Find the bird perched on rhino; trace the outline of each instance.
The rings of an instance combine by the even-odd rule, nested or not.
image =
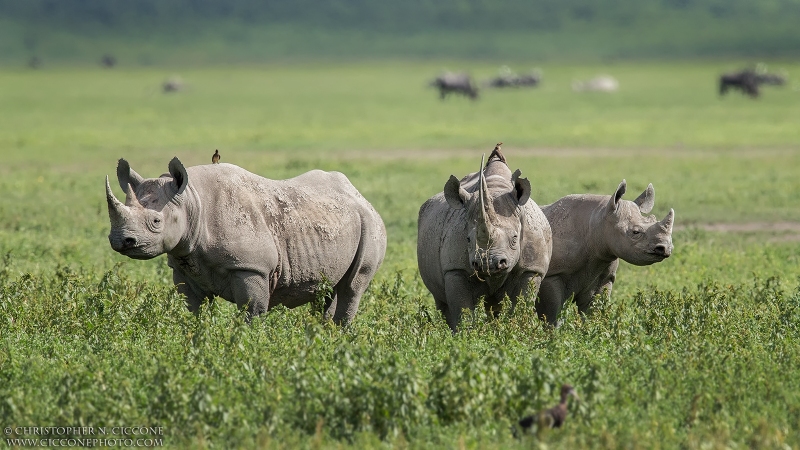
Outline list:
[[[567,401],[569,396],[574,396],[576,400],[580,400],[576,392],[572,386],[568,384],[564,384],[561,389],[560,402],[551,408],[540,411],[539,413],[527,416],[519,420],[518,425],[524,435],[532,432],[535,425],[536,431],[538,433],[545,429],[554,428],[560,428],[563,424],[568,414]],[[516,427],[512,427],[512,432],[515,437],[519,437]]]
[[[498,142],[489,157],[487,161],[487,166],[489,162],[493,161],[493,158],[495,158],[502,162],[502,163],[507,164],[504,155],[500,152],[503,142]]]
[[[291,309],[319,299],[319,285],[324,281],[333,286],[324,300],[324,315],[345,326],[355,318],[361,298],[384,259],[386,247],[386,230],[380,215],[342,173],[313,170],[290,179],[274,180],[264,178],[235,165],[224,163],[185,167],[176,156],[169,163],[167,173],[157,178],[144,178],[132,169],[126,160],[120,159],[117,166],[118,183],[126,195],[124,204],[114,196],[107,176],[105,185],[110,224],[109,243],[114,251],[134,259],[147,260],[165,253],[178,293],[184,296],[188,310],[198,314],[204,301],[219,297],[234,303],[251,318],[280,304]]]
[[[220,156],[219,151],[218,149],[215,149],[215,151],[213,155],[212,156],[212,163],[214,164],[218,164],[220,160]]]

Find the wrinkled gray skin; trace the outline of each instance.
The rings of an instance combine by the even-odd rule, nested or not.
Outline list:
[[[223,163],[185,168],[176,157],[169,164],[169,172],[156,179],[143,179],[121,158],[117,170],[119,184],[126,193],[125,205],[115,198],[106,178],[106,190],[111,226],[109,241],[115,251],[135,259],[151,259],[165,252],[179,292],[185,295],[188,309],[196,312],[204,299],[218,296],[247,309],[251,316],[260,314],[279,304],[291,308],[313,301],[323,274],[334,287],[333,296],[326,306],[326,314],[338,323],[348,323],[355,315],[362,295],[384,258],[386,246],[386,231],[380,216],[341,173],[315,170],[287,180],[270,180],[251,173],[237,166]]]
[[[500,302],[507,294],[514,304],[520,296],[526,297],[535,296],[548,267],[552,249],[550,226],[539,207],[530,197],[531,188],[528,180],[520,177],[519,169],[513,175],[505,163],[497,159],[491,159],[483,171],[465,176],[460,182],[454,175],[447,182],[442,193],[437,194],[425,202],[419,211],[417,256],[420,273],[423,281],[434,297],[437,308],[442,312],[450,328],[455,332],[459,324],[463,308],[474,309],[480,297],[484,297],[487,313],[499,313]]]
[[[537,309],[538,314],[549,322],[554,324],[565,302],[574,294],[574,299],[581,313],[587,313],[595,296],[606,290],[610,296],[620,259],[634,265],[643,266],[659,262],[670,256],[673,249],[671,235],[675,211],[671,209],[661,222],[651,215],[643,215],[650,212],[654,204],[654,190],[652,184],[634,201],[621,200],[627,186],[624,179],[613,195],[570,195],[542,208],[551,226],[553,235],[553,252],[548,271],[541,287]]]

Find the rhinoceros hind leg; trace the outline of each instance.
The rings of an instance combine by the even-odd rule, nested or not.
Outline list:
[[[334,314],[337,307],[337,296],[335,291],[331,297],[325,299],[325,303],[323,307],[323,314],[326,320],[329,319],[333,319]]]
[[[385,255],[386,243],[385,233],[382,228],[371,224],[362,222],[362,232],[359,246],[351,266],[334,288],[334,299],[328,311],[333,311],[333,321],[338,325],[347,325],[355,318],[362,296],[381,264]]]

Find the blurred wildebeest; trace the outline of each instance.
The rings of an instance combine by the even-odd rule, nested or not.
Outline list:
[[[100,62],[103,67],[108,68],[113,68],[116,64],[117,63],[116,59],[113,55],[109,54],[104,54],[101,58]]]
[[[177,92],[183,90],[185,86],[183,80],[179,76],[175,75],[165,81],[162,85],[162,89],[164,93]]]
[[[760,93],[759,86],[763,84],[770,85],[784,85],[787,79],[781,75],[767,73],[765,64],[758,64],[755,69],[751,68],[747,68],[737,72],[724,74],[719,77],[719,94],[723,95],[727,93],[728,89],[737,89],[753,98],[758,97]]]
[[[28,67],[32,69],[36,69],[40,68],[41,64],[41,60],[38,56],[33,56],[29,59],[28,63]]]
[[[447,94],[452,93],[460,94],[468,97],[474,100],[478,97],[478,89],[471,78],[468,74],[445,72],[434,80],[430,85],[439,89],[440,97],[443,101],[445,99]]]
[[[722,95],[726,94],[729,89],[737,89],[754,98],[759,96],[758,81],[755,71],[751,69],[746,69],[738,72],[724,74],[719,77],[719,94]]]
[[[502,66],[497,76],[488,82],[489,86],[498,88],[513,87],[534,87],[538,85],[541,80],[541,70],[535,69],[529,74],[520,76],[512,72],[508,66]]]
[[[607,92],[616,92],[619,87],[618,81],[613,77],[606,75],[599,75],[587,81],[573,81],[572,86],[573,91],[578,92],[584,91]]]

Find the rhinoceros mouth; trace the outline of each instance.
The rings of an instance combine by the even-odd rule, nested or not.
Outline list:
[[[158,255],[152,253],[154,252],[148,250],[146,245],[132,245],[123,243],[115,245],[115,243],[111,241],[111,246],[113,250],[125,256],[135,259],[142,260],[151,259]]]
[[[651,263],[655,263],[660,262],[668,258],[669,258],[670,255],[657,252],[647,252],[646,254],[649,256],[652,261]]]
[[[508,269],[504,269],[484,270],[486,269],[481,270],[477,270],[473,269],[471,276],[476,278],[481,281],[484,281],[489,278],[504,275],[510,271]]]
[[[129,257],[135,259],[144,260],[153,258],[153,256],[142,247],[127,247],[123,248],[112,248],[116,251],[121,254]]]
[[[146,260],[151,259],[155,256],[146,252],[139,248],[127,248],[129,249],[118,250],[119,253],[124,255],[133,259],[142,260]]]

